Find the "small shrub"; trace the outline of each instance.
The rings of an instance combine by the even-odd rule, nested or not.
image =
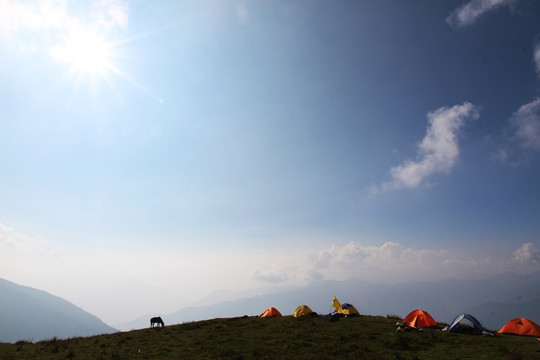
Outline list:
[[[58,340],[57,337],[53,337],[52,339],[44,341],[43,344],[50,348],[50,351],[53,353],[58,353],[60,350],[60,345]]]
[[[20,340],[15,343],[17,345],[23,345],[32,344],[32,341],[24,340]]]
[[[43,343],[47,345],[56,344],[58,342],[58,338],[56,336],[52,338],[47,340],[44,340]]]

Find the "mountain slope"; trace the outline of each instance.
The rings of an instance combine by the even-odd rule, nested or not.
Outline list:
[[[364,316],[334,319],[320,316],[310,316],[302,318],[289,316],[271,318],[247,317],[216,319],[182,324],[93,337],[46,341],[35,344],[0,344],[0,359],[75,359],[79,360],[110,359],[188,359],[192,360],[203,359],[246,359],[307,359],[311,360],[344,359],[457,359],[465,360],[488,359],[492,360],[525,359],[529,360],[540,359],[536,337],[507,335],[481,336],[443,332],[440,328],[417,331],[396,332],[396,318]]]
[[[0,278],[0,342],[14,342],[20,340],[38,341],[55,337],[64,338],[109,333],[118,331],[104,323],[96,317],[86,312],[67,301],[43,291],[15,284]]]

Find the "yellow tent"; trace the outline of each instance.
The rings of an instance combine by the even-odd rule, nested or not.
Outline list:
[[[311,315],[313,312],[309,306],[305,305],[301,305],[297,307],[293,314],[294,317],[298,317],[307,316]]]
[[[334,309],[334,313],[336,313],[346,315],[360,315],[359,311],[352,305],[347,303],[342,304],[336,299],[335,295],[332,302],[332,306],[336,309]]]
[[[359,311],[352,305],[347,303],[343,303],[341,306],[341,308],[338,312],[338,313],[346,315],[360,315]]]

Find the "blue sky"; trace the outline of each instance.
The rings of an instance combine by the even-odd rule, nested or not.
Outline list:
[[[506,270],[528,272],[540,270],[540,3],[533,0],[414,1],[300,1],[278,2],[204,1],[88,1],[83,4],[60,0],[39,2],[0,1],[0,201],[0,277],[54,292],[114,324],[146,313],[172,311],[226,288],[241,294],[283,286],[298,286],[325,279],[369,278],[385,282],[489,275]],[[148,295],[154,291],[168,294],[165,300]],[[126,299],[138,298],[127,308]]]

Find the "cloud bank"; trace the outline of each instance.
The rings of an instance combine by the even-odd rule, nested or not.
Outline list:
[[[529,242],[524,244],[514,252],[514,260],[520,263],[531,263],[533,264],[540,263],[540,249],[536,248],[534,244]]]
[[[479,17],[486,13],[504,6],[509,6],[517,0],[471,0],[455,10],[446,18],[446,22],[450,25],[456,27],[462,27],[474,24]]]
[[[93,247],[57,247],[38,237],[32,237],[0,224],[0,277],[25,285],[42,289],[64,298],[108,321],[123,322],[159,308],[161,312],[172,312],[183,306],[188,306],[220,289],[229,289],[238,294],[248,290],[257,290],[260,294],[265,289],[286,286],[300,286],[324,280],[337,280],[358,279],[391,283],[415,280],[439,280],[452,277],[463,278],[479,274],[490,275],[510,270],[527,273],[540,270],[540,251],[537,244],[525,243],[513,252],[501,256],[492,252],[475,254],[469,250],[461,252],[445,249],[426,249],[409,247],[392,240],[378,245],[366,245],[356,241],[316,249],[296,248],[249,251],[163,246],[158,249],[153,246],[145,247],[97,249]]]
[[[459,155],[458,136],[458,132],[463,126],[467,120],[479,118],[478,108],[470,103],[467,102],[461,105],[457,105],[450,108],[442,107],[433,112],[428,113],[428,128],[425,136],[418,146],[418,153],[417,160],[413,161],[406,161],[404,164],[394,167],[390,170],[391,180],[371,189],[371,193],[375,194],[389,190],[405,188],[411,189],[419,187],[428,177],[438,173],[445,173],[449,172],[456,162]]]
[[[510,270],[520,272],[531,272],[540,270],[540,250],[532,243],[525,243],[512,253],[501,256],[494,254],[473,254],[469,251],[465,252],[452,251],[447,249],[418,249],[404,246],[397,242],[386,242],[379,246],[368,246],[357,242],[353,241],[343,245],[334,245],[329,248],[318,251],[311,250],[306,252],[302,258],[295,259],[295,267],[284,266],[279,270],[274,269],[273,273],[280,274],[279,278],[283,284],[293,280],[307,282],[314,282],[324,280],[335,280],[358,279],[391,283],[396,282],[418,280],[438,280],[455,277],[459,278],[469,277],[473,274],[482,275],[491,275]],[[271,279],[278,280],[278,276]],[[263,282],[267,279],[258,279]]]
[[[428,280],[432,276],[438,277],[445,272],[450,270],[455,273],[456,267],[467,265],[474,266],[477,262],[470,259],[461,259],[447,250],[417,249],[406,247],[396,242],[386,242],[380,246],[366,246],[354,241],[342,246],[334,246],[317,254],[312,254],[307,266],[313,271],[321,273],[319,278],[341,279],[352,278],[360,278],[368,280],[388,282],[401,281],[407,281],[417,278]]]

